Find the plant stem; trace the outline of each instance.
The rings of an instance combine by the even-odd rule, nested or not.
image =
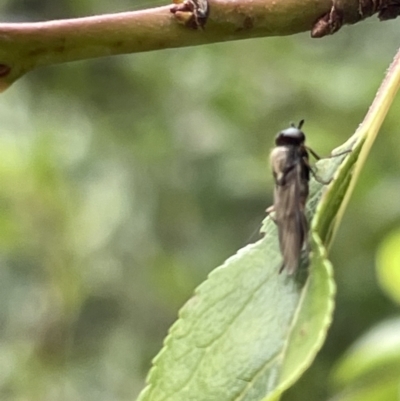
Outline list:
[[[73,61],[106,56],[155,50],[266,36],[288,35],[310,30],[316,19],[330,8],[330,0],[242,0],[210,0],[211,15],[205,30],[192,30],[179,24],[170,11],[171,6],[160,7],[139,11],[120,13],[64,20],[30,23],[0,23],[0,91],[4,90],[16,80],[27,72],[37,67]]]

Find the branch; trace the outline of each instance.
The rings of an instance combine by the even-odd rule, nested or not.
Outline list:
[[[245,0],[210,0],[210,16],[205,30],[194,30],[181,25],[171,12],[171,6],[167,6],[138,11],[65,20],[31,23],[0,23],[0,91],[4,90],[25,73],[37,67],[73,61],[106,56],[188,46],[259,37],[288,35],[311,30],[314,37],[320,37],[335,32],[344,23],[354,23],[384,9],[386,14],[381,19],[395,18],[400,12],[400,0],[332,0]],[[364,9],[368,11],[361,13]]]

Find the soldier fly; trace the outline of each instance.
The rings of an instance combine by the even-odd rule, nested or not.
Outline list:
[[[308,231],[308,224],[305,212],[305,207],[309,191],[310,172],[321,183],[326,184],[330,182],[323,182],[314,172],[309,163],[309,151],[317,160],[321,158],[311,149],[305,145],[305,135],[301,130],[305,120],[301,120],[297,127],[293,124],[288,128],[278,133],[275,140],[276,147],[271,151],[270,160],[275,184],[273,205],[267,209],[268,213],[275,212],[271,217],[277,225],[280,248],[283,260],[279,273],[286,269],[290,276],[297,271],[303,249],[309,252]]]

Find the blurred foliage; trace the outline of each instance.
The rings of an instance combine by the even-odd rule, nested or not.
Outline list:
[[[400,231],[399,229],[394,232],[387,235],[383,240],[378,250],[377,257],[377,272],[379,281],[382,287],[390,297],[392,297],[395,302],[400,303],[400,268],[399,270],[400,262]]]
[[[400,319],[397,317],[383,322],[375,327],[357,341],[346,354],[342,359],[334,371],[333,380],[335,387],[345,389],[334,397],[334,401],[395,401],[399,399],[400,371]]]
[[[347,139],[361,121],[397,48],[398,21],[379,23],[375,17],[322,40],[312,40],[307,33],[291,37],[259,39],[85,61],[38,70],[26,76],[1,95],[0,168],[0,294],[2,307],[0,313],[0,399],[28,401],[133,400],[144,385],[145,376],[178,310],[208,273],[250,240],[272,201],[272,178],[267,161],[275,132],[304,117],[309,144],[322,156]],[[379,245],[392,231],[400,228],[399,188],[400,184],[400,103],[398,99],[388,117],[358,185],[331,253],[338,287],[336,315],[326,343],[316,361],[297,384],[283,396],[283,401],[329,398],[328,380],[331,367],[360,335],[379,322],[398,313],[398,307],[380,290],[375,274],[375,254]],[[91,2],[87,0],[34,1],[6,0],[0,6],[3,21],[28,21],[81,16],[148,7],[145,2]]]

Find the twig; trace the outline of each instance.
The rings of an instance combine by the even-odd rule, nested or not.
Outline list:
[[[325,21],[322,27],[327,32],[321,31],[319,36],[330,33],[329,18],[326,25],[326,15],[331,15],[335,2],[328,0],[210,0],[210,17],[204,30],[192,30],[178,23],[171,11],[171,5],[139,11],[105,15],[74,19],[32,23],[0,23],[0,91],[4,90],[16,80],[27,72],[37,67],[73,61],[106,56],[188,46],[259,37],[288,35],[311,30],[321,21]],[[359,8],[359,1],[366,2],[370,0],[341,0],[341,9],[345,14],[342,22],[346,23],[346,12],[353,17]],[[381,0],[381,4],[390,1],[395,2],[399,0]],[[393,10],[388,14],[397,14]]]

